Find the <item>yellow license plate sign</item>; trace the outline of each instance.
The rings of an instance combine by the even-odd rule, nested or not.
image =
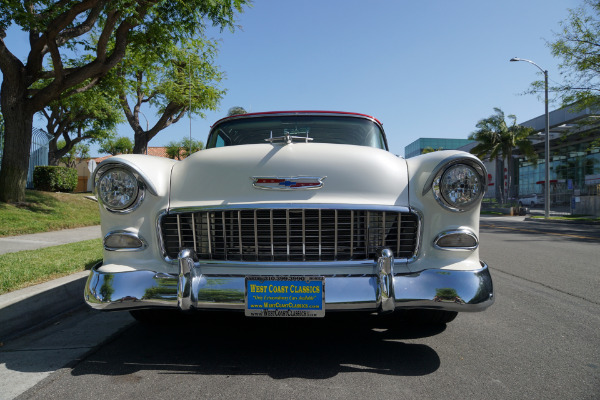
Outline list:
[[[324,301],[325,297],[324,290],[324,278],[317,276],[306,277],[302,276],[252,276],[245,279],[245,315],[253,317],[321,317],[325,316]]]

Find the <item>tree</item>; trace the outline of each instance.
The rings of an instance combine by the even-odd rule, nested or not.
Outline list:
[[[0,69],[3,75],[0,97],[1,110],[4,116],[6,132],[0,177],[0,202],[24,201],[26,179],[32,138],[33,116],[57,99],[84,92],[92,87],[124,58],[129,45],[142,43],[151,51],[162,49],[181,38],[192,38],[201,37],[208,22],[216,26],[233,29],[235,12],[240,12],[248,0],[191,0],[181,1],[159,0],[35,0],[31,1],[3,0],[0,4]],[[29,33],[30,51],[24,62],[9,51],[4,41],[8,27],[15,23]],[[44,59],[52,61],[49,68],[44,67]],[[76,57],[80,62],[69,61],[69,56]]]
[[[506,202],[511,189],[511,182],[513,151],[517,149],[529,160],[537,162],[537,155],[529,138],[534,132],[532,128],[520,126],[516,122],[516,116],[512,115],[507,116],[511,123],[506,123],[506,118],[504,112],[498,108],[494,108],[495,113],[489,117],[481,120],[476,124],[477,130],[470,135],[468,139],[480,142],[470,152],[481,159],[486,158],[490,160],[502,160],[507,170],[508,181],[507,192],[502,192],[502,201]]]
[[[239,106],[234,106],[229,109],[227,114],[228,118],[230,116],[236,115],[247,114],[247,112],[243,107]]]
[[[99,142],[114,137],[116,132],[116,126],[124,121],[117,99],[98,84],[89,90],[53,102],[41,111],[46,120],[47,132],[54,137],[49,141],[48,165],[57,165],[61,158],[70,153],[76,145],[83,141]],[[63,146],[57,146],[60,139]]]
[[[202,150],[204,144],[200,141],[197,141],[188,137],[184,137],[181,141],[177,142],[173,141],[169,142],[166,147],[166,151],[168,158],[174,159],[181,160],[198,151]]]
[[[554,33],[555,41],[546,42],[553,55],[563,61],[558,65],[563,83],[552,86],[550,90],[561,95],[564,106],[576,103],[577,107],[583,108],[600,105],[600,1],[584,0],[584,4],[576,9],[569,9],[569,17],[561,22],[561,30]],[[532,84],[531,92],[544,92],[544,81],[537,81]]]
[[[133,144],[128,137],[118,137],[116,138],[110,138],[106,139],[102,142],[99,150],[103,153],[107,153],[112,155],[125,154],[129,154],[133,153]]]
[[[82,160],[90,158],[89,152],[90,148],[87,144],[79,143],[71,147],[71,149],[62,156],[59,161],[66,166],[71,168],[75,168],[78,160]],[[67,146],[65,140],[59,140],[57,146],[60,150]]]
[[[214,64],[217,47],[216,42],[203,39],[185,39],[180,42],[173,43],[158,51],[149,52],[145,46],[134,47],[115,71],[120,103],[130,126],[134,132],[134,153],[139,154],[145,153],[149,141],[162,130],[180,120],[188,113],[204,117],[203,110],[215,110],[226,91],[217,87],[224,75]],[[144,130],[139,119],[140,109],[145,103],[157,109],[158,120],[154,125]]]
[[[433,147],[429,146],[426,147],[422,149],[421,154],[426,154],[438,151],[440,151],[445,150],[441,147],[434,149]]]

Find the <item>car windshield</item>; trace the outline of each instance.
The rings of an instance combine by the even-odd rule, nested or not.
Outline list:
[[[264,116],[243,118],[227,120],[215,126],[211,131],[206,148],[265,143],[270,142],[284,142],[290,136],[293,143],[309,142],[314,143],[327,143],[356,145],[373,147],[387,150],[384,135],[378,124],[369,119],[350,116],[325,116],[303,115],[292,115],[290,116]]]

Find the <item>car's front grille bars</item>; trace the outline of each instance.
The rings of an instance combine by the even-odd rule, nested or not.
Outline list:
[[[169,258],[175,259],[182,248],[194,249],[199,259],[257,262],[296,261],[342,261],[375,259],[376,248],[386,247],[392,250],[396,258],[411,259],[416,251],[418,239],[418,217],[415,213],[388,211],[313,209],[257,209],[247,210],[206,211],[163,215],[160,224],[164,251]]]

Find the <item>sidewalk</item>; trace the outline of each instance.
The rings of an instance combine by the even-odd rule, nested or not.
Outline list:
[[[55,319],[60,315],[84,305],[83,292],[89,272],[84,271],[48,282],[0,295],[0,342],[17,333]],[[9,237],[0,238],[0,254],[36,249],[87,240],[101,238],[101,230],[99,225],[87,227]]]
[[[0,237],[0,254],[15,252],[26,250],[34,250],[47,247],[87,240],[101,238],[101,230],[100,225],[40,233],[8,237]]]

